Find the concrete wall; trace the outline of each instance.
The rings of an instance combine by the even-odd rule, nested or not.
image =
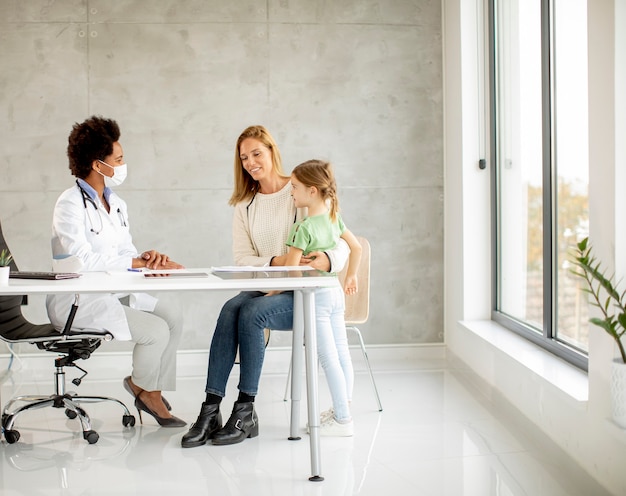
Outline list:
[[[369,343],[430,343],[443,341],[443,153],[441,1],[431,0],[289,0],[54,0],[0,0],[0,221],[16,258],[22,269],[38,270],[50,268],[49,236],[52,209],[59,193],[73,184],[64,151],[72,124],[96,113],[118,120],[130,176],[118,191],[129,204],[131,229],[138,249],[158,249],[190,267],[231,264],[231,208],[226,204],[231,192],[234,142],[248,124],[265,124],[278,140],[287,170],[309,157],[329,158],[336,166],[344,219],[354,232],[369,238],[373,249],[371,320],[363,327]],[[207,348],[220,306],[227,296],[173,295],[185,307],[186,319],[182,349]],[[45,319],[41,302],[34,299],[28,310],[34,320]]]

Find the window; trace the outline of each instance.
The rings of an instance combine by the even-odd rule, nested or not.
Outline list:
[[[582,368],[587,366],[588,336],[587,300],[578,280],[569,273],[568,255],[570,248],[588,233],[588,157],[586,0],[490,0],[491,78],[493,185],[495,274],[493,319]]]

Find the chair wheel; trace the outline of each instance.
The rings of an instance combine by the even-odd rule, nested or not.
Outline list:
[[[77,413],[74,411],[69,409],[65,409],[65,415],[70,419],[74,419],[77,417]]]
[[[9,444],[13,444],[17,442],[18,441],[20,437],[20,433],[16,430],[7,430],[3,432],[6,440]]]
[[[99,436],[97,432],[92,430],[88,430],[90,431],[84,431],[83,434],[84,439],[88,441],[89,444],[94,444],[99,440]]]
[[[133,427],[135,424],[135,417],[132,415],[123,415],[122,424],[126,427]]]

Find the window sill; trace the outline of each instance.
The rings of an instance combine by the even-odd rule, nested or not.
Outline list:
[[[525,367],[541,379],[557,388],[575,400],[582,403],[588,401],[589,391],[588,374],[493,321],[462,321],[458,324],[493,347]]]

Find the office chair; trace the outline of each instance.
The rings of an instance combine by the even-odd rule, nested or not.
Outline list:
[[[362,257],[357,273],[359,288],[358,292],[353,295],[345,295],[345,316],[346,330],[354,332],[357,336],[369,374],[371,382],[376,398],[379,412],[383,410],[382,405],[369,360],[362,335],[357,325],[367,322],[369,315],[370,283],[370,255],[371,251],[369,242],[365,237],[356,236],[362,247]],[[285,388],[284,400],[287,401],[292,369],[290,363],[286,387]],[[343,285],[347,271],[347,266],[338,274],[339,282]]]
[[[90,418],[80,404],[107,401],[120,405],[124,412],[122,419],[123,426],[130,427],[135,426],[135,418],[121,401],[113,398],[100,396],[83,396],[65,392],[65,367],[75,367],[84,373],[81,377],[71,380],[74,385],[79,386],[82,380],[88,373],[74,363],[80,359],[87,360],[103,341],[113,340],[111,333],[88,330],[72,330],[72,325],[78,306],[78,294],[62,332],[57,331],[52,324],[33,324],[25,319],[21,311],[22,296],[0,296],[0,339],[8,343],[33,343],[40,349],[61,355],[55,359],[55,371],[54,376],[55,392],[48,396],[34,395],[13,397],[2,410],[1,424],[4,436],[9,445],[19,441],[20,433],[14,427],[17,417],[28,411],[47,407],[64,408],[66,416],[71,419],[78,417],[83,431],[83,437],[90,444],[96,443],[100,436],[91,427]],[[0,225],[0,247],[6,245]],[[23,404],[13,408],[18,402]]]

